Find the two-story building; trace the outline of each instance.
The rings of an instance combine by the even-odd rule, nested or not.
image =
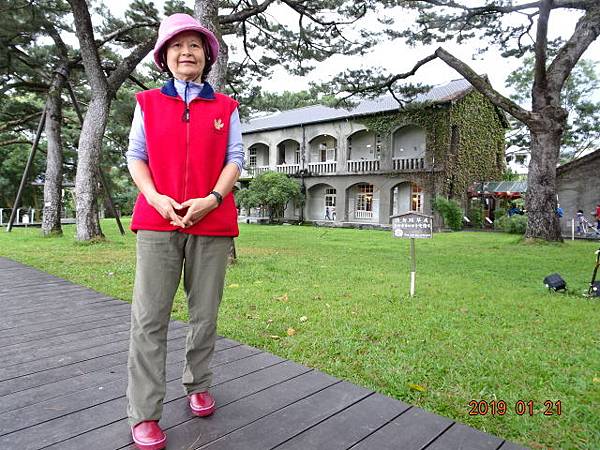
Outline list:
[[[389,217],[394,214],[415,211],[431,214],[434,195],[443,195],[465,200],[467,187],[473,182],[500,178],[504,170],[504,133],[508,125],[505,116],[463,78],[431,89],[403,108],[390,96],[364,101],[351,109],[338,109],[317,105],[280,112],[246,122],[242,128],[246,157],[246,168],[241,178],[242,189],[255,176],[265,171],[279,171],[296,178],[302,186],[306,196],[304,205],[287,205],[285,219],[309,221],[329,221],[351,226],[360,224],[385,225],[390,223]]]

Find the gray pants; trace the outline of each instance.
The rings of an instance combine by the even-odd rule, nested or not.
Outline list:
[[[189,328],[186,341],[185,364],[182,380],[187,394],[205,391],[212,383],[212,373],[208,367],[214,351],[218,310],[222,295],[228,254],[232,237],[199,236],[178,232],[161,232],[140,230],[137,234],[137,264],[132,306],[127,391],[129,424],[133,426],[142,421],[160,419],[166,388],[166,340],[173,300],[180,281],[182,270],[184,275],[184,286],[188,302],[189,318]]]

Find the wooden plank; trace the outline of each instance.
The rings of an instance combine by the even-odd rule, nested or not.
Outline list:
[[[29,386],[19,391],[14,391],[0,398],[0,412],[10,411],[76,392],[94,386],[98,386],[112,381],[120,376],[125,377],[127,370],[127,351],[117,364],[104,367],[99,367],[95,370],[82,373],[74,373],[69,377],[56,381],[35,386]],[[169,341],[169,347],[166,360],[167,365],[182,361],[185,355],[185,338],[181,337]],[[228,345],[216,344],[224,349],[232,347]]]
[[[61,351],[62,346],[71,346],[75,343],[93,342],[93,338],[103,337],[124,331],[129,332],[130,324],[130,319],[124,316],[121,320],[108,326],[100,328],[94,328],[48,338],[34,342],[18,343],[0,348],[0,364],[5,363],[9,365],[16,361],[23,362],[36,357],[36,355],[41,355],[41,350],[46,350],[50,347],[55,350]],[[24,357],[28,359],[21,359]]]
[[[452,450],[456,449],[467,450],[496,450],[504,440],[477,430],[459,423],[455,423],[430,445],[426,450]]]
[[[311,449],[344,450],[371,434],[376,430],[380,428],[410,407],[406,403],[375,393],[311,428],[298,434],[287,441],[277,446],[277,450],[300,450]]]
[[[68,286],[74,284],[66,280],[54,277],[41,273],[31,275],[27,274],[20,273],[14,275],[20,278],[19,280],[9,279],[2,280],[2,287],[0,291],[3,299],[3,301],[10,300],[11,296],[16,294],[21,295],[28,292],[32,292],[37,288],[56,288],[62,286]]]
[[[128,348],[125,348],[118,352],[94,358],[88,359],[72,364],[41,371],[0,382],[0,395],[6,396],[10,394],[14,395],[24,391],[31,391],[37,387],[43,388],[53,383],[71,379],[74,377],[100,371],[108,370],[112,367],[127,363]],[[181,332],[171,333],[168,342],[167,358],[169,358],[169,352],[184,348],[185,346],[185,329]]]
[[[15,335],[4,337],[0,337],[0,354],[5,347],[21,343],[29,343],[29,345],[36,345],[35,341],[43,341],[52,338],[82,331],[108,327],[112,325],[117,321],[124,321],[129,322],[131,313],[127,311],[120,316],[112,317],[105,319],[92,320],[88,322],[78,322],[60,327],[53,328],[49,330],[40,331],[37,333],[31,333]]]
[[[23,288],[17,291],[11,288],[10,292],[6,292],[0,293],[0,304],[5,308],[15,308],[28,306],[51,305],[56,301],[61,302],[60,298],[63,293],[72,292],[95,292],[87,288],[81,287],[74,289],[72,284],[65,282],[58,284],[52,284],[41,281],[39,285],[31,285],[26,288]]]
[[[123,303],[123,301],[109,297],[97,292],[87,290],[81,291],[77,291],[73,289],[62,292],[60,301],[54,299],[50,302],[39,303],[39,300],[29,305],[19,305],[12,307],[3,307],[3,311],[6,312],[6,316],[12,316],[20,314],[36,313],[44,311],[59,310],[66,308],[77,309],[81,309],[93,304],[102,302],[109,303],[113,303],[119,301]]]
[[[417,407],[412,407],[392,421],[356,445],[351,447],[353,450],[362,449],[395,450],[399,449],[414,450],[420,449],[437,438],[441,434],[454,422],[447,418],[432,414]]]
[[[267,353],[257,355],[223,367],[223,374],[227,375],[227,379],[222,379],[215,369],[214,383],[210,390],[217,400],[217,412],[225,405],[225,401],[233,402],[241,396],[246,396],[300,374],[302,370],[309,370],[293,363],[281,362],[281,359]],[[122,419],[52,445],[48,449],[77,450],[88,448],[95,450],[110,450],[123,447],[132,443],[128,424],[124,414]],[[200,420],[191,414],[186,399],[182,394],[181,387],[174,384],[167,384],[167,390],[161,423],[165,429],[169,427],[169,423],[174,424],[193,419]],[[169,442],[169,449],[173,448]]]
[[[57,314],[54,312],[48,312],[29,316],[22,318],[7,319],[0,323],[0,329],[5,330],[11,328],[18,328],[22,326],[47,323],[49,322],[53,323],[56,319]],[[75,319],[79,317],[84,317],[107,311],[122,309],[129,309],[131,306],[127,303],[117,301],[105,304],[103,303],[91,305],[87,308],[75,311],[68,315],[70,319]]]
[[[219,408],[214,415],[204,420],[197,420],[193,419],[169,429],[169,450],[195,448],[213,441],[289,405],[307,397],[338,382],[335,378],[316,371],[311,371],[248,396]],[[220,396],[215,398],[222,404]],[[263,432],[269,433],[270,429]]]
[[[55,330],[68,325],[73,325],[73,322],[82,323],[89,323],[94,321],[120,317],[131,314],[128,308],[113,310],[110,309],[87,316],[78,316],[76,321],[72,320],[71,316],[40,324],[25,325],[18,328],[13,328],[5,330],[0,330],[0,338],[22,335],[36,334],[43,331]]]
[[[105,344],[122,340],[128,340],[130,335],[128,324],[121,324],[125,325],[124,330],[122,326],[120,331],[115,331],[111,333],[85,339],[70,341],[48,347],[33,348],[26,352],[22,351],[17,354],[13,354],[9,355],[5,358],[0,358],[0,364],[5,368],[9,368],[13,366],[48,358],[60,356],[67,356],[77,351],[90,349]]]
[[[129,337],[128,335],[123,338],[115,340],[110,340],[105,344],[72,352],[66,355],[57,355],[35,361],[31,361],[5,368],[0,368],[0,381],[21,376],[62,366],[71,365],[74,363],[127,350],[129,345]],[[177,335],[185,334],[177,328],[173,333]]]
[[[272,448],[296,435],[304,430],[308,429],[370,395],[373,391],[345,382],[340,382],[315,393],[278,411],[268,415],[221,438],[198,448],[214,450],[262,450],[266,448]]]
[[[120,397],[71,414],[64,415],[48,422],[40,423],[24,430],[9,434],[0,437],[0,448],[17,448],[22,449],[37,448],[59,443],[65,440],[93,430],[100,426],[109,424],[119,420],[125,420],[127,400],[123,394]],[[169,395],[173,396],[174,391],[179,398],[184,395],[178,378],[167,384]],[[89,448],[97,450],[98,446],[96,444]],[[125,386],[121,383],[121,389],[124,394]],[[110,441],[111,448],[115,448],[114,442]],[[229,371],[224,369],[223,374],[227,375]],[[179,377],[182,371],[178,371]],[[215,367],[215,377],[217,372]]]
[[[0,436],[22,430],[28,433],[28,428],[64,415],[83,410],[124,396],[127,383],[127,372],[125,366],[121,373],[109,382],[83,389],[69,395],[57,397],[46,401],[0,414]],[[244,358],[260,352],[260,350],[245,346],[238,345],[225,349],[216,349],[211,365],[213,368],[226,363]],[[184,363],[183,358],[179,358],[176,362],[172,362],[166,366],[166,378],[167,382],[180,379],[183,371]]]
[[[39,386],[45,386],[51,383],[77,376],[87,373],[105,369],[108,367],[126,363],[128,350],[128,345],[120,351],[96,358],[87,359],[76,363],[40,371],[34,373],[13,378],[0,382],[0,395],[4,395],[13,394]],[[169,352],[185,347],[186,331],[185,327],[169,334],[167,360],[171,357]],[[235,341],[219,338],[221,348],[226,348],[241,345]]]
[[[17,266],[15,265],[21,266],[22,264],[15,261],[11,259],[4,257],[0,257],[0,268],[10,267]]]

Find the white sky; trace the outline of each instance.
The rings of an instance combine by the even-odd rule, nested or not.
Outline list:
[[[295,91],[307,88],[309,81],[321,82],[346,69],[373,66],[379,66],[392,74],[410,70],[417,61],[432,53],[439,44],[430,47],[421,45],[416,48],[410,48],[397,40],[379,43],[367,56],[335,56],[317,65],[316,69],[305,77],[292,77],[281,68],[276,68],[270,80],[263,80],[262,84],[263,90],[279,92],[286,90]],[[519,66],[520,62],[513,58],[502,58],[497,50],[493,48],[476,59],[471,58],[478,42],[458,44],[447,43],[440,44],[450,52],[469,64],[476,72],[488,74],[492,84],[497,90],[506,95],[511,94],[503,84],[507,76]],[[435,85],[445,83],[453,79],[460,78],[459,74],[438,59],[423,66],[409,81]],[[565,11],[554,11],[550,18],[550,38],[561,36],[566,39],[572,34],[579,14]],[[130,2],[119,0],[103,0],[114,15],[122,15]],[[290,20],[296,20],[284,6],[270,9],[272,17],[283,23]],[[596,40],[583,55],[584,58],[600,62],[600,40]],[[397,14],[396,26],[408,25],[411,18],[405,14]],[[378,27],[377,23],[374,19],[361,23],[363,27],[369,26]],[[162,10],[163,0],[155,0],[158,9]],[[193,9],[194,0],[185,0],[186,5]],[[484,2],[472,2],[477,5]]]

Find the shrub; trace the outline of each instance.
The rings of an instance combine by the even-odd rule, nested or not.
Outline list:
[[[443,219],[446,226],[455,231],[458,231],[462,229],[463,217],[463,212],[459,204],[454,200],[438,196],[434,201],[434,209],[439,212]]]
[[[504,216],[497,218],[494,224],[495,229],[509,233],[518,234],[524,234],[526,230],[527,224],[527,216],[523,215],[515,215],[511,217],[504,215]]]
[[[303,195],[299,184],[294,180],[285,174],[276,172],[269,171],[259,175],[251,181],[248,189],[240,190],[236,195],[236,202],[241,206],[248,210],[252,208],[263,208],[268,211],[269,219],[272,222],[275,218],[282,217],[287,204],[291,201],[299,202],[303,202]]]
[[[481,228],[483,225],[484,216],[483,211],[481,207],[472,207],[469,211],[467,215],[467,216],[471,222],[471,225],[474,227]]]

